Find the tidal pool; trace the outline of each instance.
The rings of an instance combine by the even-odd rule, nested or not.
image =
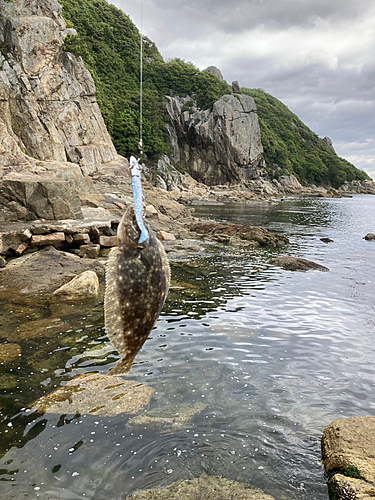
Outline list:
[[[120,358],[104,334],[103,302],[71,306],[62,311],[51,305],[33,307],[3,300],[0,305],[0,343],[17,343],[21,348],[21,355],[0,365],[0,499],[96,499],[123,498],[136,489],[167,485],[181,478],[194,478],[203,474],[217,475],[251,484],[280,500],[328,500],[328,494],[320,454],[320,437],[326,425],[337,418],[375,414],[374,388],[375,380],[375,306],[375,243],[362,239],[367,233],[374,232],[375,197],[362,195],[347,199],[297,198],[274,203],[196,207],[197,217],[259,225],[290,237],[290,245],[281,251],[245,250],[221,246],[208,248],[206,254],[192,255],[171,264],[173,286],[157,323],[139,354],[128,377],[155,389],[148,410],[199,404],[202,409],[190,424],[170,432],[150,429],[134,430],[128,424],[131,415],[121,414],[117,416],[32,414],[26,408],[36,399],[67,383],[74,376],[89,372],[106,374]],[[311,271],[304,273],[285,271],[267,263],[279,253],[307,258],[328,267],[330,272]],[[18,334],[29,330],[24,325],[43,325],[47,318],[56,327],[43,330],[41,335]],[[320,241],[324,236],[333,239],[329,244]]]

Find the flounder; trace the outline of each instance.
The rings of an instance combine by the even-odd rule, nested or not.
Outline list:
[[[104,306],[105,318],[105,327],[108,338],[119,353],[123,354],[122,360],[110,371],[111,375],[127,374],[130,370],[136,355],[146,340],[160,313],[169,290],[170,276],[169,264],[163,247],[146,222],[144,223],[148,232],[148,237],[143,243],[139,243],[141,232],[138,226],[133,207],[128,207],[118,227],[118,247],[114,247],[110,252],[106,274],[106,286]]]

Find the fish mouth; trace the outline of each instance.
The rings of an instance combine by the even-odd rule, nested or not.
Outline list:
[[[119,242],[123,243],[126,246],[133,249],[139,248],[140,249],[144,248],[148,240],[148,238],[142,243],[138,243],[141,235],[141,230],[138,225],[133,207],[128,207],[119,225],[118,230],[118,236]]]

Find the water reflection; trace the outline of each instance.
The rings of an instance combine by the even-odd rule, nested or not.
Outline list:
[[[5,498],[84,499],[122,498],[135,489],[169,484],[177,479],[197,477],[204,473],[252,483],[278,499],[321,500],[328,498],[320,457],[320,436],[326,424],[339,417],[374,414],[375,404],[372,397],[375,379],[373,329],[375,323],[373,246],[361,239],[371,228],[375,198],[357,197],[350,200],[303,199],[256,207],[214,207],[217,218],[261,225],[286,233],[292,240],[287,252],[316,260],[330,268],[330,273],[292,273],[268,265],[271,253],[259,249],[241,253],[218,248],[216,254],[172,264],[172,288],[162,314],[134,364],[130,378],[151,386],[156,391],[150,403],[150,411],[170,406],[204,403],[206,408],[195,416],[193,423],[176,432],[166,433],[150,428],[134,431],[125,426],[131,416],[123,414],[116,416],[31,414],[26,408],[31,402],[61,386],[73,377],[87,371],[105,373],[117,362],[119,356],[109,343],[103,329],[102,302],[86,308],[82,305],[67,311],[2,302],[0,316],[0,342],[5,343],[10,339],[21,346],[21,357],[0,365],[0,477]],[[22,324],[61,318],[56,330],[43,330],[38,338],[27,335]],[[322,235],[329,236],[335,241],[328,246],[320,241]]]

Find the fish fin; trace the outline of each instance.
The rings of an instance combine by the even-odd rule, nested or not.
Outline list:
[[[107,264],[106,273],[106,285],[104,303],[105,329],[109,339],[118,352],[123,353],[125,348],[123,332],[123,322],[121,312],[117,280],[117,265],[118,247],[114,247],[110,252]]]
[[[135,356],[126,359],[124,356],[117,365],[108,372],[108,375],[125,375],[129,373],[134,361],[135,357]]]

